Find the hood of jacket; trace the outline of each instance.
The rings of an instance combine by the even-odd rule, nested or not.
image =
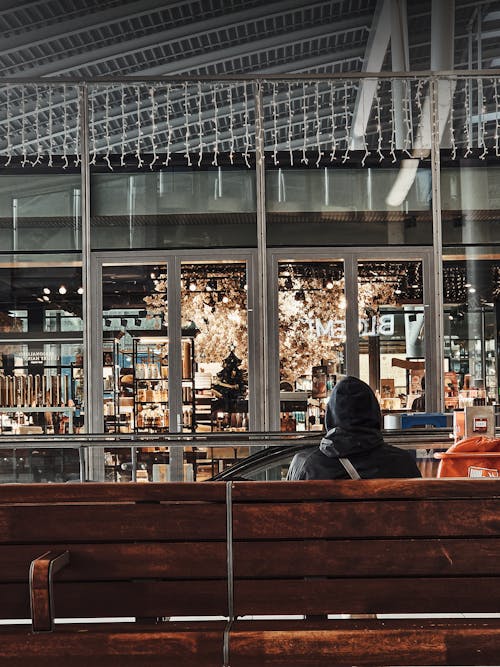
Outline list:
[[[334,387],[328,403],[325,417],[326,435],[320,443],[320,450],[327,456],[336,457],[359,453],[383,445],[383,440],[381,432],[382,418],[379,403],[372,389],[364,381],[352,376],[347,376]]]

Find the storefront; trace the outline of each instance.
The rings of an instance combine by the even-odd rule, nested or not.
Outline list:
[[[436,151],[437,128],[424,137],[425,118],[435,118],[423,101],[436,78],[404,79],[407,96],[402,115],[395,112],[390,77],[381,77],[361,149],[351,146],[352,101],[359,80],[262,82],[254,91],[254,82],[167,84],[89,84],[88,94],[75,84],[58,91],[63,112],[57,137],[39,117],[46,109],[49,84],[26,84],[23,97],[9,96],[9,115],[30,96],[35,100],[19,126],[11,120],[1,154],[0,195],[2,249],[0,253],[0,427],[2,434],[67,434],[80,432],[118,434],[321,430],[328,393],[343,374],[359,375],[377,391],[384,412],[424,410],[428,412],[454,411],[470,404],[498,404],[499,192],[498,141],[494,117],[471,119],[459,109],[461,97],[477,80],[462,78],[449,91],[455,113],[445,120],[454,140]],[[123,116],[133,102],[151,115],[139,115],[139,133],[133,134]],[[490,107],[497,102],[492,79],[482,89]],[[396,134],[398,117],[404,132]]]

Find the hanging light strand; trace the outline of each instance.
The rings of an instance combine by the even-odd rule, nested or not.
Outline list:
[[[315,113],[316,135],[316,140],[318,156],[317,155],[316,167],[320,166],[321,159],[324,153],[321,150],[321,125],[319,109],[320,108],[319,93],[319,82],[315,82]]]
[[[135,90],[136,92],[136,119],[137,132],[136,147],[135,156],[137,160],[137,166],[139,169],[143,167],[144,162],[141,156],[142,127],[141,110],[141,103],[140,86],[136,86]]]
[[[273,162],[276,167],[279,163],[277,158],[278,148],[278,122],[277,99],[276,90],[277,86],[276,82],[273,82],[272,87],[272,104],[273,126]]]
[[[74,146],[74,151],[75,157],[74,162],[74,166],[78,167],[81,163],[81,156],[82,152],[80,143],[81,141],[80,135],[81,131],[81,115],[83,100],[83,95],[81,89],[78,89],[78,93],[76,103],[76,120]]]
[[[451,97],[452,102],[450,106],[450,111],[448,117],[448,123],[450,139],[451,147],[452,148],[451,159],[454,160],[456,159],[457,150],[456,143],[454,124],[454,105],[456,98],[455,94],[452,92]]]
[[[97,151],[96,144],[96,133],[95,110],[95,89],[90,90],[90,116],[89,120],[90,126],[91,158],[89,162],[90,165],[96,165],[96,155]]]
[[[49,84],[48,91],[48,121],[47,125],[48,135],[48,166],[51,167],[53,166],[54,138],[53,135],[53,102],[52,98],[53,94],[53,88]]]
[[[303,136],[303,142],[301,163],[308,165],[308,161],[306,153],[307,149],[307,134],[308,124],[307,103],[307,99],[306,82],[304,82],[302,89],[302,112],[303,120],[302,124]]]
[[[395,152],[396,142],[396,125],[395,116],[394,101],[393,90],[391,86],[390,103],[390,137],[389,144],[390,148],[389,152],[392,159],[392,163],[396,163],[396,156]]]
[[[470,114],[470,94],[471,80],[469,79],[465,81],[465,98],[464,103],[465,107],[464,122],[464,131],[466,143],[466,150],[463,157],[467,157],[472,151],[471,121]]]
[[[156,94],[156,88],[154,85],[149,88],[151,128],[150,140],[152,145],[152,159],[149,166],[151,171],[158,159],[157,150],[158,150],[157,141],[157,125],[156,120],[158,111],[157,107]]]
[[[184,139],[185,153],[184,155],[186,159],[187,166],[192,166],[190,155],[190,132],[189,119],[190,113],[189,109],[188,88],[188,82],[184,82]]]
[[[249,109],[249,105],[247,88],[247,84],[248,83],[244,82],[244,115],[245,137],[245,143],[244,160],[247,167],[250,168],[249,156],[250,150],[250,130]]]
[[[203,105],[202,92],[202,88],[201,83],[199,80],[197,86],[198,92],[197,96],[198,114],[198,129],[199,138],[198,157],[198,166],[201,166],[202,161],[203,157],[203,128],[202,111]]]
[[[218,115],[217,92],[217,88],[216,84],[213,84],[212,98],[213,110],[214,137],[214,144],[212,166],[218,166],[219,142],[219,134]]]
[[[106,145],[106,154],[105,152],[104,160],[108,166],[111,171],[113,170],[110,160],[111,149],[110,140],[110,132],[109,111],[110,107],[109,100],[109,87],[107,87],[105,93],[105,111],[104,126]]]
[[[229,131],[230,137],[229,152],[229,156],[230,164],[233,165],[234,159],[235,144],[234,123],[233,91],[233,87],[229,84],[227,88],[227,96],[229,108]]]
[[[170,100],[171,90],[171,84],[167,84],[166,90],[165,109],[165,120],[167,131],[167,140],[166,155],[165,160],[163,164],[168,167],[171,159],[172,129],[170,120],[171,104]]]
[[[42,149],[40,133],[40,124],[39,120],[40,106],[40,95],[39,86],[36,84],[35,89],[36,93],[35,98],[34,121],[37,152],[35,160],[31,162],[31,165],[34,166],[41,163],[42,159]]]
[[[330,82],[330,113],[331,135],[331,143],[330,162],[336,161],[336,154],[337,146],[335,133],[336,129],[335,116],[335,102],[336,98],[335,91],[335,87],[333,82]]]
[[[67,85],[63,84],[62,88],[63,118],[63,126],[62,151],[63,169],[66,169],[68,166],[68,121],[67,111],[68,103],[68,96]]]
[[[479,156],[481,160],[485,159],[488,153],[487,142],[486,111],[486,101],[484,93],[484,85],[482,79],[480,82],[480,87],[478,84],[478,95],[480,95],[480,110],[479,108],[481,118],[480,123],[481,127],[480,136],[482,152]]]
[[[364,167],[367,158],[370,154],[370,152],[368,148],[367,135],[367,131],[366,128],[363,134],[363,141],[364,153],[361,162],[361,166]],[[366,113],[366,109],[364,108],[365,102],[365,96],[362,96],[363,100],[363,116],[364,118],[368,118],[367,114]]]
[[[127,133],[127,124],[125,102],[125,86],[122,82],[121,87],[120,105],[121,119],[121,157],[120,162],[121,166],[125,166],[125,154],[126,150],[125,145]]]
[[[385,158],[382,151],[382,142],[383,136],[382,136],[381,113],[380,86],[380,80],[377,83],[375,98],[376,119],[377,139],[377,153],[379,156],[379,163]]]
[[[345,163],[350,157],[349,153],[350,149],[350,125],[349,121],[348,98],[348,83],[349,82],[345,81],[343,91],[344,99],[344,103],[343,107],[344,115],[345,146],[345,150],[342,159],[342,163]]]
[[[403,104],[405,129],[406,129],[404,145],[404,149],[408,156],[412,158],[411,151],[413,144],[413,132],[411,112],[411,101],[412,97],[411,86],[411,82],[407,79],[403,80],[404,95]]]

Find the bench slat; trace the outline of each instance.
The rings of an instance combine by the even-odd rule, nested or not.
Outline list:
[[[28,633],[22,628],[0,628],[0,664],[4,667],[51,667],[68,663],[73,667],[156,667],[171,665],[178,667],[192,667],[197,664],[206,667],[221,667],[221,662],[224,622],[206,622],[194,623],[170,622],[151,626],[128,623],[123,625],[115,624],[101,624],[57,625],[55,632],[36,635]]]
[[[337,579],[316,578],[288,580],[238,580],[234,581],[235,599],[235,613],[239,615],[266,614],[383,613],[425,613],[452,613],[458,611],[472,613],[497,613],[500,606],[500,577],[471,577],[457,577],[373,579],[369,578]]]
[[[375,577],[404,576],[471,575],[471,562],[475,562],[474,576],[489,575],[500,575],[500,538],[466,539],[422,539],[404,539],[358,540],[355,545],[355,557],[353,557],[353,542],[346,540],[297,540],[241,542],[234,543],[234,572],[236,578],[275,578],[296,577],[298,571],[305,576],[351,577],[368,576]]]
[[[0,550],[0,569],[2,582],[25,580],[31,561],[43,552],[67,549],[71,551],[71,566],[57,574],[57,581],[78,580],[84,581],[117,580],[136,577],[139,570],[142,578],[191,578],[196,573],[202,578],[216,578],[225,577],[227,572],[226,542],[150,542],[99,544],[76,544],[4,545]]]
[[[235,502],[301,502],[305,500],[361,500],[411,498],[415,499],[444,498],[483,498],[500,497],[500,488],[496,479],[450,479],[385,479],[357,480],[357,484],[352,484],[352,480],[300,481],[288,482],[233,482],[232,496]]]
[[[225,579],[210,581],[192,579],[191,581],[138,580],[134,581],[64,583],[56,580],[53,587],[54,593],[55,618],[92,617],[118,617],[195,616],[227,616],[227,584]],[[0,618],[30,618],[28,584],[18,584],[5,584],[0,587],[1,600],[0,609]]]
[[[235,540],[248,539],[304,539],[310,537],[319,538],[406,537],[435,537],[500,535],[500,499],[441,500],[419,501],[417,505],[413,500],[367,500],[363,503],[346,501],[338,502],[304,502],[297,506],[293,504],[278,503],[271,505],[267,503],[236,504],[233,510],[233,532]]]
[[[230,663],[232,667],[312,667],[320,665],[332,665],[336,667],[367,666],[373,667],[395,665],[497,665],[500,652],[500,621],[488,623],[453,619],[452,622],[431,620],[390,622],[386,621],[329,621],[319,624],[270,621],[265,625],[254,622],[237,621],[233,626],[230,639]]]
[[[176,540],[188,540],[195,535],[197,540],[226,539],[226,511],[222,504],[213,504],[165,503],[167,504],[95,505],[35,505],[0,507],[0,543],[59,542],[99,541],[103,542],[116,541],[159,540],[165,539]]]
[[[124,503],[145,502],[149,503],[158,502],[180,501],[205,502],[225,502],[225,485],[219,482],[189,483],[125,483],[121,484],[92,482],[81,484],[77,483],[73,484],[62,483],[46,484],[0,484],[0,505],[17,503],[26,504],[30,503],[41,504],[93,502],[117,502]]]

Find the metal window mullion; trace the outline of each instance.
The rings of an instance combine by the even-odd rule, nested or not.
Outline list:
[[[346,374],[358,377],[360,371],[359,348],[359,328],[358,303],[358,294],[357,259],[355,255],[351,254],[346,254],[344,260],[345,292],[345,297],[347,306],[345,328],[346,333],[345,350],[345,366]]]
[[[426,331],[428,344],[426,350],[426,374],[431,381],[426,383],[427,410],[442,412],[444,408],[444,336],[443,273],[442,231],[441,208],[440,163],[440,144],[438,94],[438,80],[434,77],[430,80],[431,146],[432,205],[433,223],[433,247],[432,266],[429,272],[431,281],[429,292],[429,316],[425,319],[429,321],[429,327]]]
[[[183,416],[182,409],[182,354],[181,331],[181,311],[180,296],[181,274],[181,257],[175,256],[167,265],[168,328],[169,377],[168,392],[169,399],[170,423],[169,431],[173,433],[182,433]],[[171,481],[183,481],[184,477],[183,464],[183,447],[170,447],[169,455],[170,475]]]
[[[271,419],[270,413],[269,390],[270,386],[268,349],[269,327],[267,291],[267,263],[266,252],[267,246],[265,202],[266,204],[265,186],[264,120],[262,82],[256,81],[254,88],[255,110],[255,141],[256,163],[256,200],[257,222],[257,277],[259,325],[260,355],[261,381],[257,406],[257,418],[251,426],[252,430],[266,431],[270,429]]]

